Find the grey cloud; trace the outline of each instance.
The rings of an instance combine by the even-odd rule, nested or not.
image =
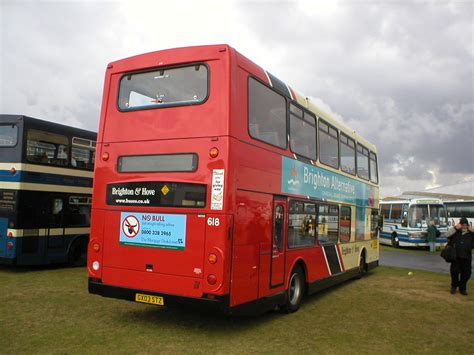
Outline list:
[[[452,183],[449,177],[474,174],[474,143],[473,44],[473,6],[469,3],[443,2],[346,2],[340,2],[336,14],[308,16],[303,8],[296,8],[287,3],[280,3],[277,10],[247,2],[241,7],[248,24],[268,51],[278,53],[274,48],[285,47],[285,51],[279,59],[279,72],[273,72],[282,79],[308,95],[320,98],[343,117],[344,121],[378,146],[382,186],[409,180],[419,183],[419,189],[431,181],[433,171],[444,181]],[[400,159],[416,158],[414,163],[395,173],[392,168]],[[271,26],[276,17],[283,20],[278,26]]]

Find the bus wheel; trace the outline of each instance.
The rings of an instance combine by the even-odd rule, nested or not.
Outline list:
[[[296,312],[299,308],[304,294],[305,285],[304,280],[304,274],[302,269],[300,266],[296,266],[292,271],[290,279],[288,288],[286,292],[286,304],[284,310],[288,313]]]
[[[399,246],[399,238],[397,234],[395,232],[392,236],[391,243],[394,248],[398,248]]]
[[[75,267],[80,266],[85,266],[87,262],[87,241],[83,239],[77,239],[71,246],[69,251],[68,260],[70,265]]]

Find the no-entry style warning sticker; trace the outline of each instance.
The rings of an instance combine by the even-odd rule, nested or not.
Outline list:
[[[137,236],[140,230],[140,223],[136,216],[132,215],[129,215],[123,219],[122,224],[122,231],[125,236],[129,238],[133,238]]]

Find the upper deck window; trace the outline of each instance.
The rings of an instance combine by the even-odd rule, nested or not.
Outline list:
[[[356,161],[355,156],[355,141],[347,136],[341,133],[340,140],[341,146],[340,144],[341,166],[342,170],[355,176]]]
[[[284,97],[252,78],[249,78],[249,97],[248,101],[249,115],[249,132],[252,137],[278,147],[283,148],[287,147],[286,140],[287,135],[286,122],[286,101]]]
[[[357,175],[362,178],[368,180],[369,180],[369,153],[368,149],[363,146],[359,144],[357,144]]]
[[[0,125],[0,147],[12,147],[16,145],[17,144],[18,134],[18,127],[15,125]]]
[[[82,169],[93,170],[94,167],[95,151],[96,142],[91,140],[86,139],[77,137],[72,137],[71,160],[71,166]]]
[[[376,154],[372,152],[370,152],[370,180],[375,183],[378,183],[378,178],[377,159]]]
[[[339,168],[339,152],[338,135],[338,131],[334,128],[326,123],[320,119],[318,127],[319,136],[320,162],[335,168]]]
[[[39,163],[58,166],[67,166],[69,161],[69,142],[67,137],[49,132],[31,129],[27,134],[27,142],[26,157],[28,161],[35,163]]]
[[[132,73],[124,75],[120,81],[118,104],[119,109],[123,111],[162,107],[167,106],[174,106],[191,105],[201,103],[207,99],[208,95],[208,69],[206,65],[202,64],[176,68],[165,68],[153,71],[138,73]]]
[[[290,104],[290,145],[293,152],[302,156],[315,160],[316,158],[316,117],[292,104]]]

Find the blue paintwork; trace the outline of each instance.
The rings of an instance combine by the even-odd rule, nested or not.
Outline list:
[[[63,185],[70,186],[85,187],[92,188],[92,178],[81,177],[55,174],[44,173],[25,171],[17,171],[14,175],[8,170],[0,170],[0,182],[13,182],[36,183],[42,184]]]

